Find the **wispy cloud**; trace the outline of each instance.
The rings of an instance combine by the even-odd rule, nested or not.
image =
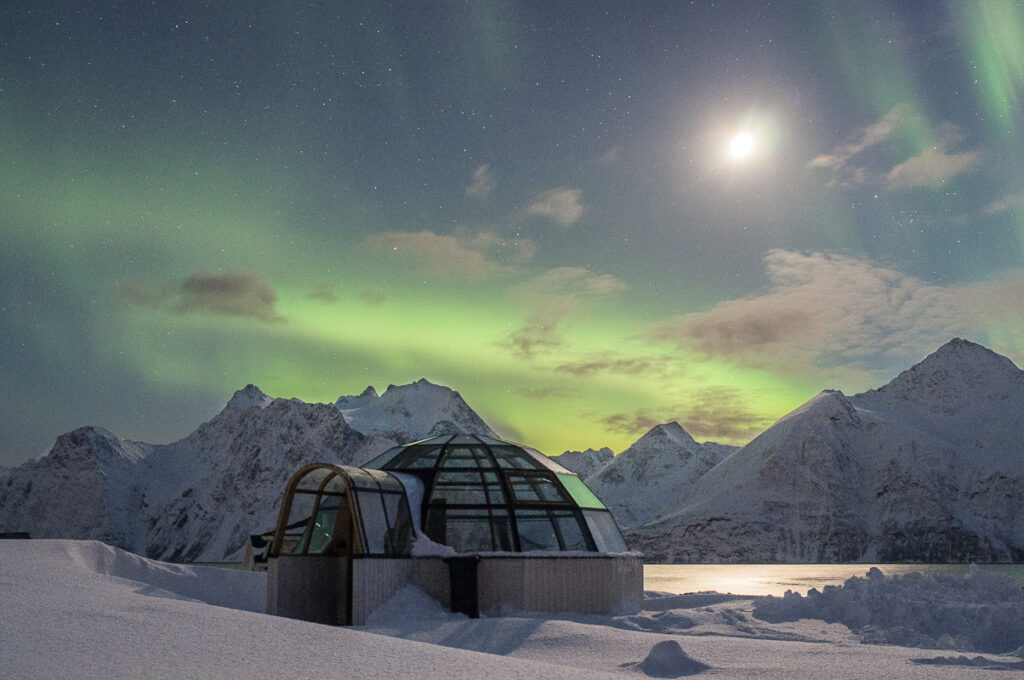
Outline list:
[[[853,185],[863,183],[867,176],[866,169],[854,163],[855,159],[866,150],[888,139],[900,126],[905,124],[914,114],[907,104],[897,104],[879,121],[871,125],[855,130],[848,140],[825,154],[820,155],[811,160],[808,165],[812,167],[819,167],[833,170],[835,174],[833,182],[841,184]]]
[[[122,289],[122,294],[131,302],[180,313],[199,312],[217,315],[254,318],[266,322],[277,322],[283,320],[275,311],[277,296],[262,274],[240,271],[217,274],[207,270],[200,270],[184,280],[167,284],[155,284],[137,280],[129,281]]]
[[[558,333],[558,326],[562,319],[576,310],[582,300],[604,297],[626,289],[626,285],[613,276],[596,274],[583,268],[571,267],[560,267],[543,273],[512,287],[510,294],[515,301],[530,311],[527,321],[523,326],[511,332],[502,343],[521,357],[533,357],[539,350],[550,349],[561,345],[562,341]]]
[[[1006,213],[1020,210],[1024,210],[1024,193],[1008,195],[990,203],[985,207],[984,212],[987,215],[993,215]]]
[[[388,232],[367,236],[363,242],[363,248],[400,260],[407,266],[412,266],[431,275],[447,278],[456,277],[477,280],[508,270],[509,266],[496,258],[502,256],[509,260],[529,260],[535,251],[535,245],[529,240],[509,241],[491,233],[443,235],[428,231],[415,232]]]
[[[977,151],[951,152],[952,148],[964,141],[959,127],[947,121],[940,122],[932,131],[933,146],[895,165],[887,172],[878,169],[876,158],[873,171],[870,162],[864,159],[865,152],[885,142],[898,133],[914,129],[927,129],[927,123],[906,104],[898,104],[878,122],[855,131],[848,141],[811,160],[808,165],[829,170],[834,174],[828,185],[858,186],[870,183],[883,184],[891,189],[904,189],[940,186],[957,175],[975,168],[981,163],[981,154]]]
[[[887,183],[890,187],[900,189],[940,186],[953,177],[977,167],[981,160],[980,152],[975,151],[952,154],[946,154],[937,149],[927,149],[919,155],[911,158],[895,166],[886,176]]]
[[[581,218],[585,209],[581,202],[582,196],[582,189],[556,188],[544,192],[532,203],[526,209],[526,213],[549,218],[564,226],[570,226]]]
[[[496,182],[488,164],[484,164],[479,166],[474,170],[471,182],[465,190],[466,196],[478,198],[487,198],[492,193],[496,186]]]

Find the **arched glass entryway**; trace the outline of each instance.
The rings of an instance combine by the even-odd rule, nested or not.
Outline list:
[[[287,484],[271,549],[271,556],[292,555],[364,555],[397,556],[409,554],[415,536],[405,490],[399,480],[387,472],[337,465],[317,463],[304,467],[294,474]]]

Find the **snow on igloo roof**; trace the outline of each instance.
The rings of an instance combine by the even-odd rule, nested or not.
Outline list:
[[[546,470],[561,474],[575,474],[536,450],[525,446],[483,435],[461,434],[457,435],[444,435],[389,449],[365,464],[364,468],[387,470],[428,470],[451,467],[462,468],[468,467],[485,469],[489,468]]]

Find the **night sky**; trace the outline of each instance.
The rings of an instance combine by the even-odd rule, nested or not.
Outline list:
[[[654,424],[676,419],[698,439],[741,444],[825,387],[852,393],[879,386],[956,335],[979,342],[1022,364],[1024,353],[1024,8],[1018,2],[501,2],[3,2],[0,12],[0,466],[43,455],[59,433],[87,424],[157,444],[180,438],[217,412],[236,390],[252,382],[272,396],[321,401],[423,378],[455,388],[501,434],[551,452],[608,445],[619,451]]]

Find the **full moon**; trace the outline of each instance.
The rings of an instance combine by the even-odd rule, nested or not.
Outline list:
[[[748,133],[740,133],[733,137],[729,144],[729,154],[732,158],[741,159],[749,156],[752,152],[755,145],[755,141],[752,135]]]

